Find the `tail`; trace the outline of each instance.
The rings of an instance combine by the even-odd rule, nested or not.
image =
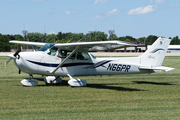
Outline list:
[[[146,52],[140,56],[139,55],[141,67],[139,67],[139,69],[143,69],[156,70],[162,70],[167,71],[165,72],[175,69],[173,68],[165,67],[161,66],[165,57],[168,47],[171,41],[171,39],[163,38],[159,37]]]

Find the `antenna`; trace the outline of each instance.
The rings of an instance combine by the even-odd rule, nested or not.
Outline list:
[[[93,31],[88,31],[88,32],[90,35],[90,41],[92,41],[92,39]]]
[[[108,30],[108,31],[110,35],[110,40],[114,39],[113,38],[113,34],[115,33],[114,27],[114,23],[113,25],[113,29],[112,30]]]
[[[26,41],[26,35],[28,32],[29,31],[25,30],[25,25],[23,23],[23,28],[22,32],[24,37],[24,41]]]
[[[28,32],[29,31],[25,30],[25,25],[23,23],[23,28],[22,32],[24,37],[24,41],[26,41],[26,35]],[[25,45],[24,48],[26,49]],[[27,47],[28,49],[28,46]]]

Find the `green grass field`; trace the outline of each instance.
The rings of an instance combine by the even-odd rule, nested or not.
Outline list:
[[[88,85],[85,87],[76,87],[72,88],[66,82],[70,79],[67,77],[63,78],[63,82],[57,86],[46,86],[43,81],[43,76],[34,75],[34,79],[39,81],[39,86],[35,87],[25,87],[21,85],[20,81],[25,78],[28,78],[28,74],[23,73],[19,75],[18,70],[15,66],[13,61],[10,62],[6,68],[3,63],[8,60],[8,57],[0,57],[0,119],[34,119],[59,119],[63,120],[76,119],[82,119],[97,120],[101,119],[114,120],[124,119],[129,120],[149,119],[160,120],[176,120],[180,119],[180,57],[166,57],[163,64],[165,66],[177,68],[175,70],[168,72],[162,72],[148,75],[148,74],[129,75],[99,76],[84,76],[79,78],[87,80]]]

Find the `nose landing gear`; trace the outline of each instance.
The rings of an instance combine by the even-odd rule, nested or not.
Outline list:
[[[32,74],[31,76],[30,74],[28,79],[23,79],[21,82],[21,84],[25,86],[30,86],[28,87],[33,86],[37,86],[38,84],[38,82],[33,80],[31,80]]]

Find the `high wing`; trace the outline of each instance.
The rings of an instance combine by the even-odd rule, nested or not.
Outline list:
[[[11,40],[13,41],[9,41],[9,43],[21,44],[26,45],[39,46],[40,47],[45,45],[46,43],[33,42],[23,41]]]
[[[137,46],[135,44],[127,43],[129,42],[119,41],[98,41],[94,42],[85,42],[69,43],[61,43],[55,44],[55,47],[60,48],[64,50],[72,51],[76,48],[78,47],[78,51],[84,52],[88,52],[88,51],[92,52],[93,51],[97,51],[112,50],[122,48],[133,46]],[[29,45],[38,46],[40,47],[46,44],[46,43],[35,42],[21,41],[13,40],[8,42],[18,44]]]
[[[95,42],[84,42],[72,43],[56,44],[55,43],[55,47],[61,48],[61,49],[73,51],[74,49],[78,47],[78,51],[84,52],[93,51],[99,51],[110,50],[122,48],[133,46],[137,46],[135,44],[127,43],[129,42],[117,41],[101,41],[97,42],[97,41]]]

